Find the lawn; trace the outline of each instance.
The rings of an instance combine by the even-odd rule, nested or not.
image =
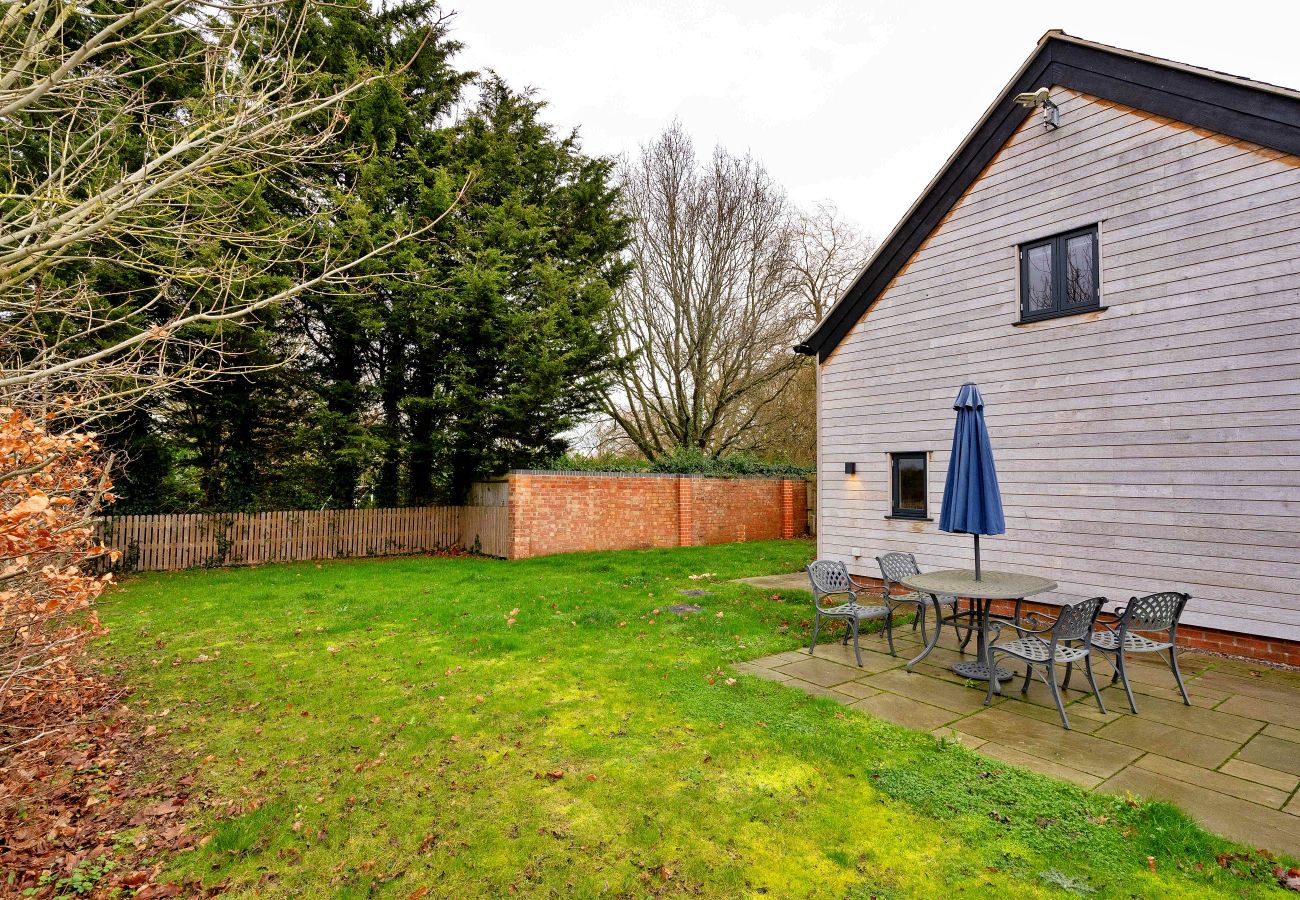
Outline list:
[[[1261,895],[1272,891],[1262,863],[1248,876],[1225,870],[1214,859],[1231,847],[1203,833],[1172,807],[1101,796],[980,758],[967,750],[766,681],[730,672],[729,663],[795,647],[805,635],[806,602],[727,582],[731,578],[796,570],[813,551],[806,542],[772,542],[671,550],[572,555],[512,562],[475,558],[421,558],[286,565],[131,577],[102,606],[111,634],[95,646],[132,686],[131,704],[151,717],[166,748],[157,764],[194,777],[191,826],[204,841],[167,861],[171,875],[227,882],[233,895],[268,897],[691,896],[720,897],[1113,896],[1188,897]],[[704,612],[678,616],[668,605],[696,601]],[[703,587],[712,594],[690,601],[678,592]]]

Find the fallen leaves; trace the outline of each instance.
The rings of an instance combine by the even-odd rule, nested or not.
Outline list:
[[[207,838],[193,833],[186,820],[190,811],[193,776],[187,775],[174,781],[152,780],[146,775],[167,748],[147,735],[147,727],[127,706],[111,704],[107,713],[61,730],[10,754],[0,772],[0,868],[9,876],[0,894],[20,896],[30,887],[44,898],[41,882],[94,872],[94,896],[123,895],[137,898],[204,897],[220,892],[222,884],[206,888],[194,881],[181,884],[159,882],[163,856],[200,844]],[[101,685],[100,703],[116,694],[109,685]],[[107,846],[106,836],[130,834],[131,838]]]
[[[1277,867],[1273,872],[1280,886],[1293,891],[1300,892],[1300,867],[1295,867],[1288,869],[1281,867]]]

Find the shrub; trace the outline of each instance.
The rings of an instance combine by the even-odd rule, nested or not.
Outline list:
[[[92,435],[80,433],[51,434],[41,421],[14,409],[0,408],[0,750],[31,742],[58,725],[71,721],[97,692],[98,678],[78,671],[79,652],[87,639],[102,629],[91,606],[112,578],[90,572],[90,561],[106,552],[94,539],[91,518],[104,502],[111,502],[110,485]]]
[[[679,448],[672,453],[650,460],[640,457],[607,455],[587,457],[568,455],[551,460],[544,468],[569,471],[614,472],[649,472],[671,474],[689,474],[722,477],[764,476],[777,477],[802,477],[814,471],[813,467],[799,465],[785,460],[769,461],[747,454],[720,456],[709,455],[697,449]]]

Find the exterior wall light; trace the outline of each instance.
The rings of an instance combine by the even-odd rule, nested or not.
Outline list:
[[[856,462],[846,462],[844,465],[844,473],[851,476],[856,474]]]
[[[1018,94],[1013,101],[1023,107],[1031,110],[1037,107],[1042,109],[1042,123],[1046,130],[1054,130],[1060,126],[1060,113],[1059,108],[1050,98],[1049,88],[1041,87],[1035,91]]]

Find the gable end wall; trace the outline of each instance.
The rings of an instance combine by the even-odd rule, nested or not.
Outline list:
[[[923,569],[971,566],[970,539],[938,532],[936,523],[889,520],[889,452],[928,450],[931,515],[937,521],[953,421],[952,400],[963,381],[976,381],[985,395],[1009,532],[983,541],[986,566],[1049,575],[1062,585],[1057,600],[1104,594],[1115,600],[1170,587],[1192,593],[1188,624],[1287,640],[1300,640],[1300,158],[1057,87],[1052,96],[1062,106],[1062,128],[1045,133],[1034,117],[1024,122],[819,370],[819,552],[866,576],[876,574],[875,555],[890,550],[914,550]],[[1024,242],[1094,222],[1099,224],[1103,311],[1018,327],[1017,246]],[[847,461],[857,462],[857,476],[842,474]]]

